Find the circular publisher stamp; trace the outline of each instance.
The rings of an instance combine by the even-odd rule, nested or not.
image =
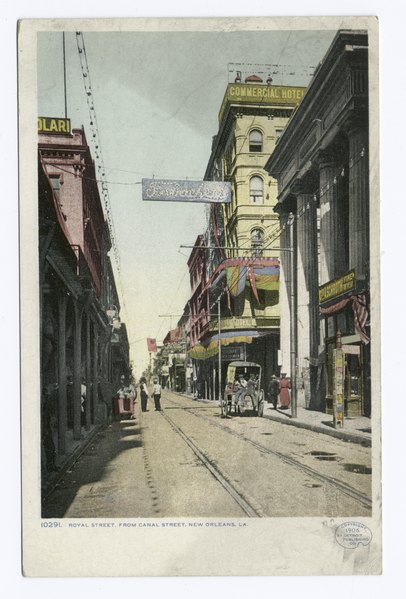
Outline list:
[[[335,535],[336,540],[343,548],[355,548],[361,545],[368,546],[372,539],[372,533],[368,527],[360,522],[353,521],[349,521],[343,523],[336,528]]]

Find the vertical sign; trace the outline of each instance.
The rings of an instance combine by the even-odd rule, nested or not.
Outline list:
[[[341,348],[333,349],[334,384],[333,392],[334,428],[343,428],[344,424],[344,354]]]

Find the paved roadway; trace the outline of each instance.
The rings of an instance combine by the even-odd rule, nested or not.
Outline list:
[[[371,477],[370,449],[321,434],[262,418],[247,416],[222,419],[217,402],[199,402],[164,390],[162,401],[163,412],[155,412],[152,400],[144,414],[137,408],[136,419],[118,422],[100,432],[93,442],[48,498],[43,507],[43,517],[99,518],[217,517],[221,518],[306,516],[351,517],[370,515]]]

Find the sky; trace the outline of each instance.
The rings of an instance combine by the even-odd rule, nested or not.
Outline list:
[[[129,335],[131,356],[137,378],[148,363],[146,337],[152,337],[161,342],[170,328],[175,327],[190,294],[187,260],[191,250],[179,246],[193,244],[198,234],[203,233],[207,227],[206,206],[201,204],[142,202],[140,182],[142,178],[202,179],[210,156],[212,138],[218,130],[218,114],[229,78],[229,63],[273,65],[272,76],[274,85],[307,85],[314,69],[324,56],[335,34],[335,29],[322,31],[131,31],[84,31],[83,35],[99,132],[117,246],[120,258],[120,274],[116,278],[120,293],[121,317],[126,323]],[[64,117],[63,57],[62,32],[38,32],[38,116]],[[65,35],[67,114],[74,128],[84,126],[93,157],[97,154],[92,144],[89,113],[80,64],[75,31],[67,31]],[[246,65],[246,74],[260,70]]]

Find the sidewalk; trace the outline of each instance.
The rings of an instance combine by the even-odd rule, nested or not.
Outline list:
[[[298,406],[297,411],[297,418],[292,419],[290,409],[286,410],[274,409],[271,403],[265,402],[264,407],[264,417],[280,423],[310,430],[316,432],[326,434],[347,441],[370,447],[372,442],[371,425],[371,419],[367,417],[359,417],[345,418],[343,430],[339,428],[335,429],[333,423],[333,416],[325,413],[311,410]],[[218,401],[210,401],[206,399],[196,400],[206,402],[217,405]],[[181,394],[193,400],[193,395],[184,393]]]
[[[370,447],[372,439],[371,428],[371,418],[361,416],[359,417],[345,418],[343,428],[334,429],[333,416],[325,413],[311,410],[298,406],[297,409],[297,418],[292,419],[290,409],[286,410],[274,409],[271,403],[265,402],[264,411],[264,417],[284,424],[291,425],[325,434],[348,441]]]
[[[56,464],[57,470],[52,472],[43,472],[41,478],[42,496],[44,500],[63,477],[66,471],[88,447],[101,429],[103,425],[92,425],[88,431],[82,426],[82,438],[78,440],[73,439],[73,430],[68,430],[66,434],[66,450],[64,455],[56,454]]]

